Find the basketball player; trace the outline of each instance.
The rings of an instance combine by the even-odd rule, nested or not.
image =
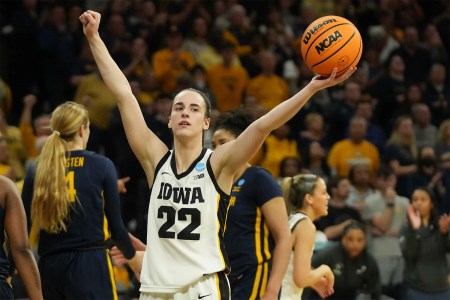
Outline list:
[[[225,244],[231,267],[231,271],[228,277],[230,282],[231,290],[231,298],[236,300],[263,299],[278,299],[282,281],[287,269],[291,247],[290,232],[288,223],[287,212],[281,189],[278,183],[268,171],[259,167],[246,164],[237,170],[231,192],[230,207],[228,213],[225,235]],[[253,121],[252,115],[240,108],[234,112],[224,113],[217,119],[212,138],[212,145],[214,149],[228,142],[235,140]]]
[[[321,177],[311,174],[301,174],[293,177],[287,177],[282,180],[281,185],[290,213],[289,219],[289,223],[292,233],[292,248],[288,270],[283,281],[281,299],[286,300],[301,299],[304,287],[313,287],[319,294],[323,298],[327,297],[333,293],[334,275],[329,266],[322,265],[315,269],[311,269],[311,260],[313,253],[316,231],[315,226],[313,222],[320,217],[328,214],[328,202],[330,198],[325,182]]]
[[[41,287],[40,276],[36,262],[28,241],[26,218],[19,192],[15,184],[6,176],[0,175],[0,241],[3,246],[5,243],[5,232],[9,241],[11,253],[18,273],[24,284],[30,299],[43,299]],[[9,270],[10,267],[8,257],[4,247],[0,247],[0,299],[14,299],[13,291],[8,279],[10,275]]]
[[[129,266],[140,276],[141,286],[141,299],[229,299],[229,285],[226,275],[229,271],[229,263],[224,249],[223,236],[227,210],[230,196],[225,192],[231,190],[235,174],[257,151],[269,133],[293,117],[315,92],[343,81],[353,73],[354,69],[349,70],[345,75],[335,79],[336,69],[328,79],[316,77],[301,91],[290,99],[285,101],[270,112],[250,125],[237,139],[222,146],[214,152],[203,148],[203,132],[209,128],[211,111],[211,105],[206,95],[194,89],[184,89],[175,96],[168,125],[172,129],[174,138],[172,151],[167,147],[146,125],[138,103],[132,92],[128,81],[110,55],[98,32],[101,15],[93,11],[86,11],[80,17],[86,37],[103,79],[116,97],[130,146],[141,163],[146,174],[151,191],[148,214],[147,247],[142,261],[134,260]]]
[[[90,133],[88,113],[85,107],[74,102],[65,102],[54,110],[51,117],[51,127],[54,131],[45,142],[35,165],[28,170],[23,187],[23,200],[27,215],[40,230],[38,246],[39,262],[44,298],[49,299],[117,299],[113,270],[105,241],[111,236],[123,253],[125,257],[134,261],[135,252],[121,217],[116,171],[112,161],[105,157],[85,150]]]

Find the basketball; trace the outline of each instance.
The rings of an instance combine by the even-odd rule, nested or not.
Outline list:
[[[301,51],[302,57],[307,66],[314,72],[326,77],[331,75],[334,67],[337,67],[336,77],[340,76],[350,68],[357,65],[361,57],[363,45],[361,36],[358,30],[354,24],[345,18],[338,16],[325,16],[316,20],[309,25],[302,36],[301,43]]]

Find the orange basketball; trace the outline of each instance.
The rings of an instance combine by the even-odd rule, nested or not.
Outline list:
[[[334,67],[338,67],[336,76],[339,76],[346,72],[348,69],[357,65],[361,57],[362,51],[362,39],[358,30],[351,21],[339,16],[324,16],[311,23],[305,31],[301,40],[301,52],[303,59],[309,68],[314,72],[323,76],[329,76],[332,72]]]

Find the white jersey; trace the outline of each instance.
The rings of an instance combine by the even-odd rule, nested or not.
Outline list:
[[[201,154],[186,171],[177,175],[174,151],[169,151],[163,158],[156,167],[154,180],[151,190],[148,214],[147,247],[144,256],[141,277],[141,292],[171,293],[176,292],[198,280],[204,275],[224,271],[229,272],[229,264],[225,253],[223,240],[224,226],[230,197],[220,189],[214,177],[209,160],[212,150],[203,149]]]
[[[301,299],[302,291],[303,293],[303,288],[300,288],[295,284],[293,276],[294,268],[294,252],[292,249],[289,262],[288,269],[283,279],[280,299],[285,300],[297,300]],[[308,218],[305,214],[297,212],[290,215],[288,220],[291,231],[292,232],[297,224],[302,220]]]

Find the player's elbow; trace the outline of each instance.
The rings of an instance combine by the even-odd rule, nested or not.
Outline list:
[[[300,288],[304,288],[308,286],[308,277],[306,274],[302,274],[302,272],[297,272],[296,274],[294,270],[294,275],[293,277],[295,285]]]

